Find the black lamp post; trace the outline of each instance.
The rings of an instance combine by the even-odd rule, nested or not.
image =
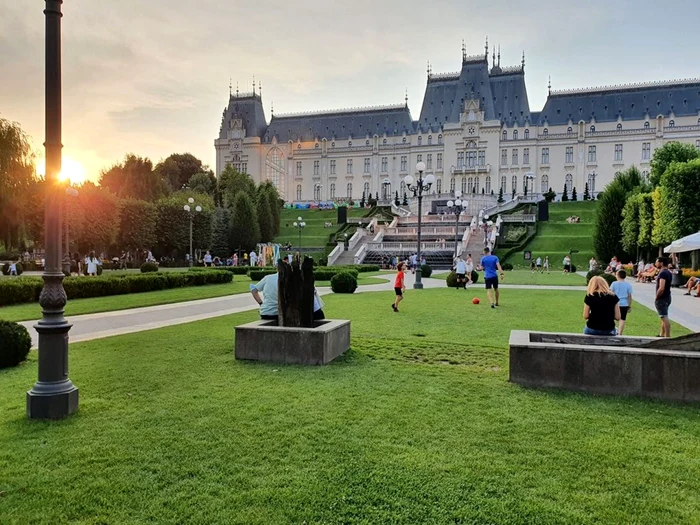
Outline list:
[[[38,380],[26,396],[27,416],[31,419],[62,419],[78,410],[79,390],[68,378],[68,358],[70,325],[64,317],[64,309],[67,299],[63,284],[64,275],[62,271],[62,205],[65,198],[63,185],[58,180],[62,162],[62,141],[61,119],[62,115],[61,76],[61,0],[46,0],[44,12],[46,19],[45,58],[45,81],[46,177],[47,187],[45,207],[45,242],[46,258],[43,276],[44,284],[39,301],[42,308],[42,318],[34,327],[39,335]]]
[[[456,194],[456,200],[453,202],[452,200],[448,201],[447,206],[449,210],[454,212],[456,216],[455,235],[455,239],[454,258],[458,257],[457,256],[457,248],[459,233],[459,219],[462,212],[466,209],[468,204],[466,200],[461,200],[461,193],[459,190]]]
[[[67,205],[64,210],[65,230],[65,251],[63,255],[63,266],[64,274],[70,276],[71,272],[70,242],[70,223],[67,212],[68,208]],[[68,186],[65,191],[66,195],[69,197],[78,197],[78,191],[72,187]]]
[[[192,267],[193,265],[193,228],[194,212],[201,212],[202,210],[201,206],[197,205],[193,210],[192,206],[194,203],[194,198],[190,197],[188,200],[188,204],[184,205],[183,208],[188,214],[190,223],[189,234],[189,266]]]
[[[301,237],[302,231],[306,224],[302,219],[302,217],[298,217],[297,221],[294,222],[293,225],[298,230],[299,242],[299,253],[301,254],[302,245],[301,242]]]
[[[407,189],[413,193],[414,197],[418,197],[418,209],[417,250],[417,260],[416,279],[414,285],[414,289],[422,289],[423,285],[421,279],[422,274],[421,263],[421,239],[422,217],[422,203],[423,193],[429,191],[436,178],[431,173],[423,179],[423,173],[426,168],[425,163],[419,162],[416,166],[419,176],[416,182],[411,175],[407,175],[404,179]]]

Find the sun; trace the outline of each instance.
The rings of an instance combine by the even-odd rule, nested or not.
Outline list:
[[[68,181],[73,185],[79,185],[83,183],[87,180],[87,174],[83,165],[78,161],[70,157],[64,156],[62,159],[62,169],[59,175],[59,181]],[[45,164],[42,160],[37,166],[37,173],[42,176],[45,176]]]

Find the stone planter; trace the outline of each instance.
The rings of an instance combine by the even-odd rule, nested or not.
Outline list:
[[[589,393],[647,397],[673,401],[700,402],[700,351],[644,348],[656,338],[634,337],[606,337],[521,331],[512,331],[510,338],[510,381],[528,387],[558,388]]]
[[[234,353],[236,359],[289,364],[320,365],[328,363],[349,349],[350,345],[350,320],[325,320],[317,322],[314,328],[299,328],[281,327],[272,321],[257,321],[235,327],[235,344]]]

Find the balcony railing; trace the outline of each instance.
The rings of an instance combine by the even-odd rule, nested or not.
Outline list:
[[[367,251],[375,251],[398,252],[415,250],[417,246],[417,242],[370,242],[365,245]],[[421,242],[421,251],[453,251],[456,243],[447,241],[441,242]]]

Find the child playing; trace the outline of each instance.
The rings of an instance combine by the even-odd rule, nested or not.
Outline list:
[[[625,280],[627,275],[625,270],[619,270],[616,275],[617,279],[610,287],[612,292],[618,297],[621,316],[619,323],[619,335],[623,335],[625,325],[628,312],[631,310],[632,302],[632,286]]]
[[[394,288],[396,296],[395,302],[391,305],[394,312],[399,312],[398,307],[403,298],[403,293],[405,290],[404,278],[405,276],[405,262],[400,262],[397,266],[398,271],[395,279]]]

